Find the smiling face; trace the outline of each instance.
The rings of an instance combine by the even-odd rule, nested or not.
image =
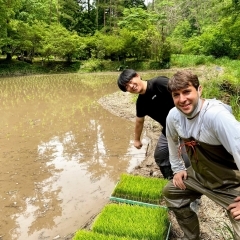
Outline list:
[[[172,91],[172,95],[173,99],[175,105],[180,111],[189,116],[191,115],[198,105],[198,102],[201,95],[202,89],[201,85],[200,87],[199,85],[198,90],[190,83],[188,87],[178,90]]]
[[[141,80],[140,76],[138,74],[130,80],[125,86],[127,91],[131,93],[140,94],[141,94],[145,93],[147,84],[147,82]]]

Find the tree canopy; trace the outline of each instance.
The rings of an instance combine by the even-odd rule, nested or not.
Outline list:
[[[240,0],[198,0],[194,1],[188,0],[152,0],[146,7],[145,0],[18,0],[0,0],[0,8],[1,12],[0,21],[0,50],[10,61],[13,55],[20,55],[32,59],[36,56],[40,56],[44,59],[56,57],[70,61],[74,59],[82,59],[93,58],[117,60],[130,57],[138,60],[149,59],[159,62],[169,61],[171,53],[187,53],[211,55],[215,57],[227,56],[234,59],[240,57],[240,44],[239,40],[240,24],[239,14],[240,10]]]

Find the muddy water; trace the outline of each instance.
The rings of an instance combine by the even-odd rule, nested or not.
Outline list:
[[[109,75],[97,75],[91,74],[73,75],[36,76],[0,79],[0,110],[1,114],[0,131],[0,240],[8,240],[65,239],[68,235],[80,228],[92,217],[96,215],[108,201],[110,195],[121,173],[129,171],[144,159],[146,149],[136,150],[132,147],[133,131],[133,123],[115,116],[105,110],[96,101],[104,95],[117,91],[116,81],[117,73]]]

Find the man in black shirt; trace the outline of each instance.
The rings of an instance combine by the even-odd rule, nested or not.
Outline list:
[[[167,90],[168,78],[164,76],[160,76],[147,81],[143,81],[140,76],[135,70],[131,69],[125,69],[120,75],[117,82],[120,89],[125,92],[127,91],[134,94],[139,94],[136,104],[136,112],[135,133],[134,146],[138,149],[142,148],[141,136],[144,124],[145,116],[149,116],[156,121],[159,122],[162,127],[162,133],[159,138],[154,154],[154,158],[162,173],[164,178],[171,179],[173,176],[173,174],[169,160],[169,155],[167,139],[165,138],[166,118],[170,109],[174,107],[173,99],[169,91]],[[189,163],[187,155],[183,154],[183,158],[185,162],[186,167],[188,167]]]

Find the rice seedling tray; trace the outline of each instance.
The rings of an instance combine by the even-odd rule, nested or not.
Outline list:
[[[136,205],[123,204],[117,203],[108,203],[101,212],[96,218],[92,226],[92,231],[95,232],[106,235],[113,235],[119,237],[125,237],[129,239],[135,239],[142,240],[140,239],[163,240],[168,240],[171,228],[171,224],[168,218],[168,213],[167,209],[161,208],[140,206]]]
[[[143,205],[148,206],[152,206],[156,205],[157,206],[161,205],[161,202],[163,198],[162,193],[163,188],[167,184],[168,180],[164,179],[139,176],[132,175],[123,173],[120,178],[121,179],[117,182],[109,200],[123,203]]]

